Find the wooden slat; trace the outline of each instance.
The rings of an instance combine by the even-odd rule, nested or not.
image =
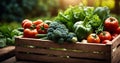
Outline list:
[[[112,63],[120,63],[120,45],[112,54]]]
[[[17,59],[22,60],[26,60],[39,61],[49,62],[52,63],[50,62],[55,63],[108,63],[104,61],[95,60],[91,60],[85,59],[87,60],[81,59],[77,59],[67,58],[55,57],[41,56],[28,54],[18,54],[16,57]]]
[[[117,38],[116,36],[116,38],[112,40],[112,49],[116,48],[119,44],[120,46],[120,36],[119,34]]]
[[[85,43],[87,44],[83,43],[71,44],[66,43],[61,45],[53,42],[51,41],[46,40],[34,39],[20,38],[17,40],[16,41],[16,45],[30,45],[35,46],[48,47],[62,48],[73,49],[77,49],[85,51],[87,50],[88,51],[101,51],[106,52],[106,45],[104,44],[89,44]]]
[[[28,52],[40,54],[50,54],[60,56],[67,56],[74,57],[85,58],[98,59],[106,59],[105,56],[105,54],[96,54],[98,53],[94,54],[91,52],[86,52],[88,53],[83,52],[85,53],[81,52],[83,53],[79,52],[68,51],[54,50],[45,49],[33,48],[26,48],[17,46],[16,49],[17,52]]]
[[[107,54],[105,56],[108,62],[109,63],[111,63],[112,54],[111,51],[112,53],[112,48],[111,44],[107,44],[106,47],[106,51],[108,52],[104,54]]]

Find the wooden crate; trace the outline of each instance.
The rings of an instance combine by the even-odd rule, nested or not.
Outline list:
[[[111,41],[113,42],[106,44],[84,43],[80,43],[80,42],[75,44],[71,44],[65,43],[61,45],[53,42],[54,41],[47,40],[35,39],[31,38],[27,38],[17,37],[15,38],[16,44],[16,49],[15,47],[16,53],[16,59],[19,60],[24,60],[45,62],[58,63],[120,63],[120,35],[118,37]]]

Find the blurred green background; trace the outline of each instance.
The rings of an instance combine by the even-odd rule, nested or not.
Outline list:
[[[2,22],[6,22],[4,21],[9,22],[16,21],[21,22],[23,19],[28,18],[38,18],[42,16],[43,17],[52,17],[57,15],[58,10],[63,9],[61,10],[65,10],[69,5],[80,5],[78,4],[83,3],[84,5],[97,7],[100,6],[108,6],[110,9],[112,14],[119,15],[120,15],[120,0],[0,0],[0,21]]]
[[[47,19],[51,20],[57,15],[59,10],[64,10],[70,6],[70,5],[74,6],[75,5],[79,5],[81,3],[87,6],[92,6],[96,7],[103,6],[108,6],[110,8],[112,16],[115,16],[120,22],[120,0],[0,0],[0,47],[3,47],[7,45],[14,45],[14,36],[19,35],[22,33],[18,33],[20,34],[16,33],[18,32],[17,29],[21,27],[21,24],[22,20],[27,18],[28,19],[32,20],[41,19],[45,20]]]

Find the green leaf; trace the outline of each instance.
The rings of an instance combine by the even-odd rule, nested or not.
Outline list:
[[[6,45],[6,39],[4,38],[0,38],[0,47],[5,47]]]

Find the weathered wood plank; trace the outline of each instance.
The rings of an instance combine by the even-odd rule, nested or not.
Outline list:
[[[106,59],[105,54],[106,53],[97,53],[92,51],[90,52],[76,51],[77,52],[73,51],[66,51],[68,50],[65,51],[61,50],[63,51],[59,50],[53,50],[47,49],[33,48],[26,48],[17,46],[16,49],[17,52],[27,52],[41,54],[47,54],[61,56],[67,56],[74,57],[85,58],[98,59],[104,59],[105,60]]]
[[[18,58],[20,59],[18,60],[26,60],[39,61],[47,62],[58,63],[107,63],[105,61],[97,60],[81,59],[78,59],[68,58],[54,57],[45,56],[41,56],[28,54],[19,54],[15,57]]]
[[[120,63],[120,45],[112,54],[112,63]]]
[[[6,46],[8,47],[1,48],[0,51],[0,61],[2,61],[11,57],[15,55],[14,53],[15,51],[15,46]]]
[[[119,44],[120,46],[120,35],[119,35],[114,39],[112,41],[112,49],[116,48]]]
[[[104,44],[100,44],[88,43],[90,44],[86,43],[81,43],[73,44],[65,43],[60,45],[60,44],[55,43],[52,41],[46,40],[34,39],[20,38],[19,38],[16,43],[16,45],[27,45],[38,46],[50,48],[49,47],[57,48],[61,48],[72,49],[76,49],[86,51],[106,51],[106,45]]]

